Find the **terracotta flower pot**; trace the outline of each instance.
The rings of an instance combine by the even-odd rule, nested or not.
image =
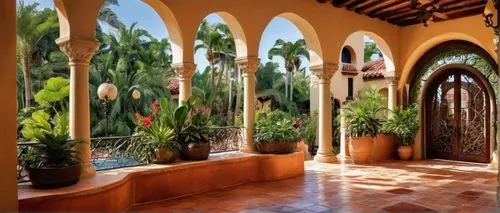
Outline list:
[[[193,160],[195,161],[204,160],[208,159],[211,149],[210,143],[196,144],[198,143],[191,143],[182,147],[180,154],[180,156],[182,160]]]
[[[350,154],[352,159],[354,163],[359,164],[367,163],[373,149],[374,139],[373,137],[351,137],[350,139],[349,148]]]
[[[267,142],[259,143],[257,146],[258,151],[263,154],[287,154],[295,152],[297,147],[297,142],[280,142],[274,141],[276,142]]]
[[[34,188],[41,188],[46,189],[63,187],[75,184],[79,181],[81,173],[81,165],[76,165],[58,168],[32,168],[28,167],[28,175],[32,184]]]
[[[412,153],[413,149],[412,146],[400,146],[397,151],[398,151],[399,156],[401,160],[408,160],[412,157]]]
[[[174,151],[164,148],[158,148],[154,150],[155,156],[155,163],[160,164],[168,164],[176,161],[179,160],[179,153],[178,151]]]
[[[373,150],[372,152],[369,159],[370,163],[372,161],[374,162],[383,161],[396,158],[394,154],[397,148],[397,137],[393,135],[379,134],[375,137],[374,142]]]

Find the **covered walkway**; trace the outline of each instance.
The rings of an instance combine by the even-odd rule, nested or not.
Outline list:
[[[474,164],[433,160],[431,161],[411,161],[407,162],[397,161],[362,166],[350,164],[323,164],[310,161],[306,162],[306,175],[282,181],[248,184],[198,195],[134,207],[131,211],[172,212],[327,212],[488,212],[495,211],[496,187],[496,170],[489,167],[485,164]]]

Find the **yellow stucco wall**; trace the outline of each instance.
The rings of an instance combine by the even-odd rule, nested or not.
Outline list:
[[[2,0],[0,3],[0,25],[3,33],[0,33],[0,62],[1,66],[0,71],[0,91],[2,91],[2,97],[3,103],[0,112],[0,117],[2,121],[0,123],[0,133],[1,137],[0,144],[0,194],[2,197],[0,200],[0,212],[13,212],[18,210],[17,201],[17,155],[16,146],[17,142],[16,125],[17,100],[16,81],[16,20],[16,0]]]

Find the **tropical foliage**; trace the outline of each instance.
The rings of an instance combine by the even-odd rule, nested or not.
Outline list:
[[[28,166],[33,168],[52,167],[63,167],[78,164],[79,161],[76,155],[77,153],[74,149],[74,147],[82,142],[78,140],[69,140],[69,117],[67,113],[63,112],[59,113],[52,117],[46,112],[42,110],[34,112],[30,118],[24,121],[24,126],[22,130],[22,133],[25,138],[38,142],[38,143],[28,150],[28,152],[22,160],[26,161]]]
[[[365,63],[371,61],[372,61],[372,56],[375,55],[380,55],[382,54],[380,50],[377,46],[375,42],[371,41],[365,41],[364,44],[364,61]]]
[[[287,86],[285,86],[285,96],[291,101],[293,101],[294,95],[294,79],[295,73],[299,70],[304,59],[309,61],[309,54],[306,45],[305,40],[301,39],[294,42],[286,42],[282,39],[278,39],[275,43],[273,47],[269,50],[268,55],[269,59],[273,59],[273,57],[278,56],[283,58],[285,62],[286,78],[285,82]]]
[[[383,123],[383,127],[388,132],[395,135],[399,138],[402,145],[404,146],[408,146],[412,145],[412,142],[416,135],[419,129],[418,108],[416,105],[413,105],[405,109],[397,108],[391,112],[391,116]]]
[[[267,113],[261,113],[257,119],[255,127],[256,131],[255,133],[256,143],[279,142],[290,142],[294,143],[298,141],[300,135],[298,130],[295,126],[295,119],[289,114],[279,110],[275,110]]]
[[[168,99],[168,105],[176,105],[171,99],[169,90],[165,88],[166,82],[177,77],[171,67],[172,60],[171,45],[168,39],[157,39],[145,30],[137,28],[135,24],[125,26],[111,8],[119,5],[117,0],[106,0],[98,15],[96,37],[101,44],[91,61],[89,69],[89,84],[91,124],[91,137],[104,136],[107,128],[110,136],[132,135],[137,126],[137,115],[151,115],[151,103],[162,98]],[[30,118],[32,113],[42,108],[52,116],[58,111],[67,111],[69,107],[69,71],[68,60],[54,41],[59,37],[57,15],[54,9],[37,10],[38,4],[25,4],[21,2],[18,8],[18,46],[19,50],[18,61],[18,76],[19,130],[23,125],[23,120]],[[204,52],[210,65],[196,72],[193,78],[193,94],[197,99],[197,109],[204,111],[195,115],[193,108],[190,119],[201,117],[212,125],[223,126],[235,125],[237,117],[241,121],[243,98],[243,88],[242,75],[235,62],[236,54],[234,39],[227,25],[221,23],[213,24],[204,21],[200,26],[194,50]],[[309,103],[309,76],[301,65],[308,57],[308,52],[304,41],[288,42],[278,40],[269,53],[270,57],[278,56],[288,59],[286,73],[280,72],[278,63],[269,62],[260,66],[256,74],[256,94],[258,98],[268,98],[272,100],[272,109],[283,110],[296,116],[300,113],[308,113]],[[118,97],[107,106],[97,96],[97,87],[108,80],[118,88]],[[103,24],[113,28],[112,33],[102,32]],[[195,131],[205,131],[204,125],[196,125],[190,129],[201,127]],[[131,96],[135,92],[140,92],[140,98],[135,99]],[[143,116],[144,121],[155,122],[151,117]],[[104,107],[107,107],[108,117],[104,115]]]
[[[385,97],[381,95],[377,87],[372,85],[367,87],[363,89],[355,100],[348,102],[346,106],[343,107],[341,115],[342,115],[345,122],[346,128],[346,134],[353,137],[360,137],[369,136],[373,137],[378,134],[381,126],[382,118],[385,117],[384,112],[385,110],[384,105],[385,101]]]
[[[20,1],[17,8],[17,15],[16,19],[17,27],[17,38],[18,58],[17,56],[18,65],[22,70],[24,78],[24,107],[29,107],[32,103],[32,90],[31,67],[31,61],[37,60],[35,53],[39,48],[38,44],[45,36],[58,29],[58,20],[55,11],[50,9],[45,9],[42,11],[37,11],[38,3],[29,4],[25,4],[24,1]]]

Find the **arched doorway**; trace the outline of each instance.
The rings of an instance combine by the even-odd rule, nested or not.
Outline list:
[[[433,74],[429,79],[425,88],[425,129],[426,133],[425,148],[427,158],[433,158],[474,162],[481,162],[486,163],[490,162],[490,108],[490,90],[487,85],[487,80],[479,72],[464,68],[458,67],[450,67],[441,70]]]

